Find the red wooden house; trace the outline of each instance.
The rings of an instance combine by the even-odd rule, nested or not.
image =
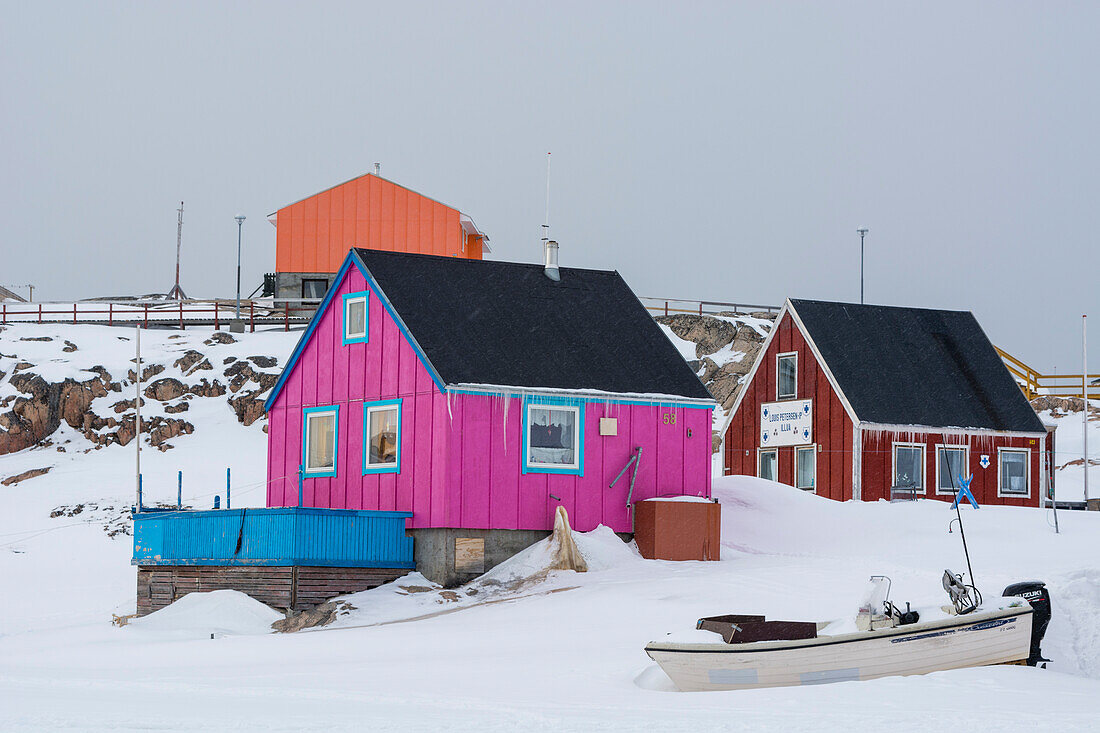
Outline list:
[[[961,479],[973,475],[971,490],[980,504],[1039,506],[1046,484],[1047,432],[972,314],[965,312],[849,304],[802,300],[787,300],[732,409],[724,436],[724,473],[761,476],[836,499],[878,500],[900,495],[952,500]]]

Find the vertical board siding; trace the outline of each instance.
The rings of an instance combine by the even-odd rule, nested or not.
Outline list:
[[[756,475],[760,425],[760,403],[776,401],[776,359],[779,353],[798,352],[798,399],[813,398],[815,445],[820,446],[817,455],[816,494],[837,500],[852,499],[853,479],[853,424],[840,399],[791,316],[787,314],[774,326],[777,330],[752,381],[744,386],[745,396],[731,420],[725,436],[725,474]],[[961,436],[936,433],[911,434],[863,429],[860,475],[862,500],[889,499],[893,478],[893,442],[920,443],[925,445],[925,497],[949,500],[953,497],[935,494],[935,444],[964,444],[969,446],[969,470],[975,477],[971,488],[980,504],[1038,506],[1041,483],[1040,471],[1039,440],[1035,438],[970,434]],[[998,497],[997,447],[1031,448],[1030,493],[1028,497]],[[795,447],[779,447],[779,481],[794,485]],[[990,456],[990,466],[983,470],[979,463],[982,453]]]
[[[478,246],[466,246],[467,239],[461,227],[460,212],[384,179],[368,174],[282,208],[276,213],[276,271],[281,272],[321,273],[337,271],[350,248],[359,247],[391,251],[415,252],[482,259],[481,239],[471,236]]]
[[[575,530],[588,531],[602,524],[618,532],[631,532],[631,522],[626,503],[631,472],[626,472],[612,490],[607,487],[640,445],[643,451],[633,494],[634,502],[659,496],[710,496],[710,409],[587,402],[583,410],[585,442],[583,475],[521,473],[523,401],[520,396],[452,395],[453,424],[451,442],[460,449],[451,451],[453,481],[461,481],[461,526],[467,528],[550,529],[556,505],[565,506]],[[617,436],[599,436],[599,417],[618,417]],[[676,422],[664,422],[662,416],[676,414]]]
[[[1041,461],[1039,439],[1029,437],[970,434],[916,433],[864,430],[862,482],[864,500],[888,499],[893,481],[893,446],[895,442],[924,445],[924,497],[952,501],[954,495],[936,494],[936,445],[964,445],[968,447],[967,474],[974,476],[970,488],[979,504],[1038,507],[1041,501]],[[998,496],[999,478],[998,448],[1029,449],[1029,496]],[[983,469],[980,463],[982,454],[989,455],[990,465]]]
[[[362,567],[413,567],[413,542],[405,533],[406,513],[330,512],[314,509],[268,508],[187,512],[141,513],[135,515],[134,565],[182,564],[197,565],[308,565]]]
[[[744,385],[745,395],[732,418],[725,434],[725,474],[757,475],[757,452],[760,446],[760,404],[776,401],[777,392],[776,358],[781,353],[794,352],[798,353],[798,370],[797,399],[813,399],[813,441],[818,446],[815,493],[832,499],[845,500],[851,498],[852,474],[851,420],[804,337],[789,313],[773,326],[776,331],[751,382]],[[795,485],[795,447],[778,447],[778,479],[783,483]]]
[[[442,502],[445,483],[432,475],[446,466],[446,444],[433,444],[432,433],[446,434],[446,424],[435,424],[447,415],[445,399],[380,301],[372,292],[368,300],[369,342],[343,345],[342,294],[370,291],[363,276],[353,267],[337,286],[337,295],[321,319],[269,413],[269,443],[268,506],[296,506],[298,499],[298,470],[302,457],[302,410],[310,406],[340,404],[336,476],[304,478],[304,505],[315,507],[413,511],[412,526],[445,526],[432,523],[433,490]],[[401,473],[362,474],[364,448],[363,401],[402,398]]]
[[[369,290],[364,277],[353,267],[336,287],[336,293],[269,412],[268,507],[295,506],[298,502],[298,468],[302,459],[302,409],[320,405],[340,404],[336,476],[304,478],[303,505],[308,507],[411,511],[410,527],[457,527],[487,529],[550,529],[557,504],[565,506],[576,529],[587,532],[602,523],[619,532],[631,532],[631,518],[625,504],[631,475],[626,473],[612,490],[607,487],[639,445],[643,448],[633,500],[676,495],[710,496],[711,408],[587,401],[584,405],[584,468],[581,476],[521,472],[523,401],[519,396],[442,394],[395,322],[373,292],[368,300],[369,342],[342,344],[342,295]],[[402,399],[400,472],[362,474],[364,447],[363,402],[398,398]],[[617,436],[599,436],[599,417],[617,417]]]

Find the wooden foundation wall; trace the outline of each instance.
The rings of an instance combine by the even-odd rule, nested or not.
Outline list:
[[[228,589],[240,591],[276,609],[297,611],[310,608],[339,595],[367,590],[396,579],[408,573],[408,569],[276,566],[254,567],[227,566],[139,566],[137,577],[137,615],[142,616],[160,609],[189,593]]]

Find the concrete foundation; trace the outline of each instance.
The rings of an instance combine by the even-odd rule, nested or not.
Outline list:
[[[454,587],[470,581],[526,548],[550,535],[549,531],[537,530],[466,529],[445,528],[421,528],[407,531],[414,539],[414,559],[418,570],[430,580],[448,587]]]

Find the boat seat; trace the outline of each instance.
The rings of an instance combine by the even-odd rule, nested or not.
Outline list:
[[[719,634],[727,644],[734,644],[767,641],[812,639],[817,637],[818,624],[813,622],[767,621],[764,616],[749,615],[725,615],[698,619],[697,628]]]

